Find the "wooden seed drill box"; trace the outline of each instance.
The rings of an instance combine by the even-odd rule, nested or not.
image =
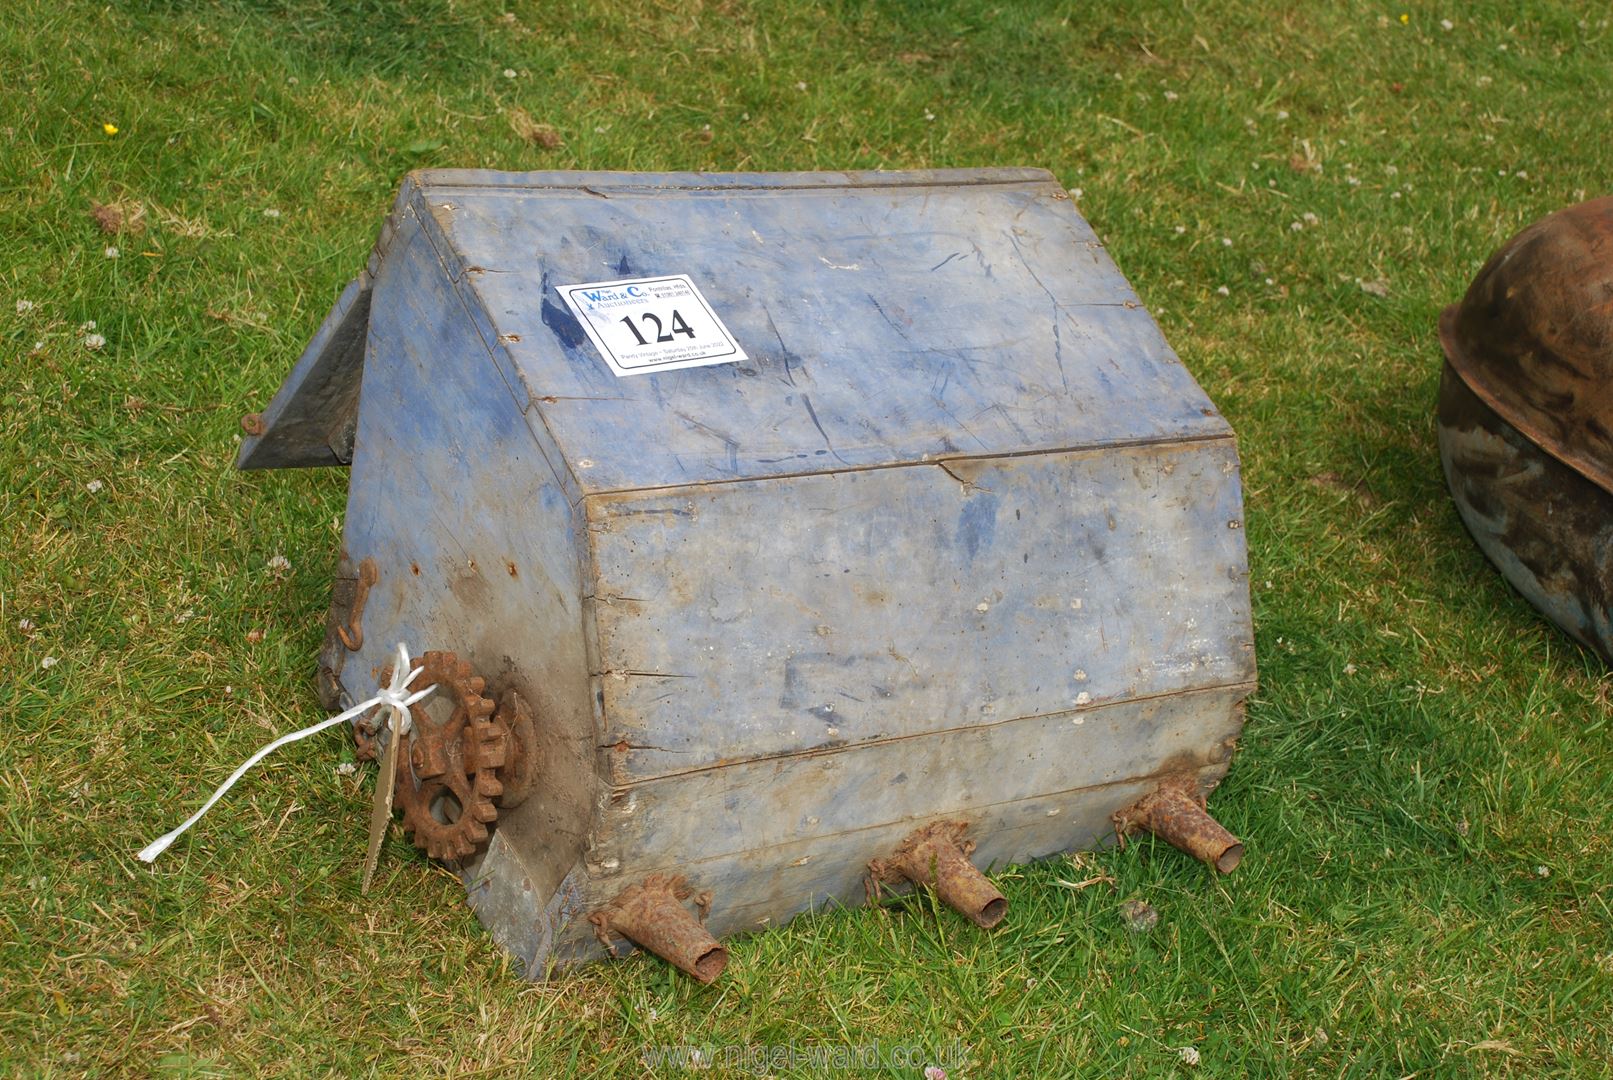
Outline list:
[[[1040,169],[897,173],[683,174],[420,172],[407,178],[365,270],[347,289],[265,413],[248,416],[239,467],[351,466],[344,539],[321,673],[327,706],[368,697],[401,641],[430,654],[435,693],[399,761],[399,798],[415,841],[459,867],[475,912],[530,976],[643,944],[705,980],[727,960],[715,937],[781,924],[800,911],[919,881],[986,926],[1002,916],[1004,900],[976,871],[1094,845],[1122,829],[1148,827],[1228,870],[1242,849],[1203,813],[1203,796],[1225,772],[1255,675],[1238,458],[1233,433],[1178,359],[1058,182]]]

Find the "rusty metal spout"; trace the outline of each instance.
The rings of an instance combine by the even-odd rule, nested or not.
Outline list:
[[[976,845],[962,836],[968,827],[964,821],[931,823],[909,836],[889,858],[870,862],[870,894],[877,898],[879,886],[907,880],[915,885],[933,888],[941,900],[980,927],[990,929],[1002,921],[1007,911],[1007,898],[968,860]]]
[[[712,901],[710,891],[696,895],[683,876],[651,874],[640,883],[627,887],[606,905],[588,916],[598,939],[608,952],[613,950],[611,934],[617,934],[672,964],[705,985],[714,981],[727,966],[728,952],[703,926]],[[682,903],[692,897],[702,913],[698,921]]]
[[[1198,785],[1190,778],[1184,781],[1168,781],[1134,805],[1115,814],[1113,818],[1117,833],[1123,841],[1126,835],[1141,827],[1222,873],[1231,873],[1239,864],[1243,856],[1243,844],[1207,813],[1204,798],[1196,794]]]

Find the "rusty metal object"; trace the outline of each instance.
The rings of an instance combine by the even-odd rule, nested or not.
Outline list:
[[[263,414],[258,412],[244,414],[241,418],[240,422],[243,432],[252,437],[260,437],[265,434],[267,429]]]
[[[362,648],[363,642],[362,615],[371,589],[378,581],[379,577],[378,567],[372,558],[366,556],[359,565],[359,574],[353,598],[347,626],[337,626],[336,631],[344,646],[350,651],[357,651]]]
[[[682,875],[651,874],[639,883],[626,888],[603,907],[588,915],[597,939],[608,953],[613,952],[612,934],[619,935],[672,964],[705,985],[713,982],[727,966],[728,952],[703,926],[713,900],[709,890],[697,895]],[[698,922],[683,904],[692,897],[701,914]]]
[[[1440,319],[1440,338],[1448,361],[1442,374],[1438,418],[1440,451],[1446,478],[1461,518],[1480,548],[1517,590],[1563,630],[1613,665],[1613,198],[1601,198],[1559,211],[1528,227],[1501,248],[1480,271],[1461,304],[1446,308]]]
[[[416,659],[413,666],[422,669],[415,686],[436,685],[437,693],[414,711],[413,730],[404,736],[399,748],[396,802],[402,811],[404,826],[416,845],[438,860],[456,860],[471,854],[486,841],[499,812],[493,800],[504,790],[496,774],[508,758],[509,729],[492,723],[493,702],[482,695],[485,682],[451,652],[431,651]],[[443,701],[452,705],[445,719],[438,719]]]
[[[1191,776],[1168,780],[1135,804],[1112,815],[1117,835],[1121,840],[1138,829],[1144,829],[1222,873],[1230,873],[1240,864],[1244,851],[1243,844],[1207,813],[1205,799]]]
[[[1440,318],[1440,338],[1449,361],[1471,390],[1488,406],[1551,455],[1587,477],[1604,490],[1613,490],[1613,197],[1604,197],[1557,211],[1526,228],[1495,253],[1477,275],[1461,304],[1447,308]]]
[[[409,783],[416,815],[424,814],[450,788],[462,810],[468,796],[458,790],[458,772],[453,782],[441,778],[450,774],[454,763],[467,774],[463,784],[473,786],[469,773],[490,772],[493,783],[476,782],[498,810],[510,810],[524,802],[537,787],[536,722],[526,701],[513,689],[505,692],[495,710],[483,693],[486,683],[452,653],[428,652],[413,665],[431,668],[416,679],[416,686],[437,684],[455,704],[449,719],[440,725],[430,720],[429,709],[416,710],[423,718],[411,736],[405,737],[396,771],[401,785]],[[379,708],[353,726],[357,759],[374,760],[381,754],[382,740],[376,735],[385,712]],[[435,821],[415,836],[416,843],[437,858],[456,857],[438,854],[427,841],[444,822]],[[479,844],[474,825],[466,824],[458,827]],[[396,802],[403,808],[411,796],[400,792]],[[485,817],[485,808],[480,819],[490,826],[497,818]],[[390,666],[380,674],[383,681],[391,679]],[[405,827],[412,827],[406,812]]]
[[[537,763],[535,749],[537,743],[535,721],[528,705],[518,692],[510,688],[503,694],[492,717],[493,726],[508,732],[506,762],[498,769],[498,778],[504,790],[496,801],[501,810],[512,809],[525,801],[535,788],[537,776]]]
[[[1482,401],[1448,363],[1443,370],[1438,410],[1439,444],[1444,473],[1459,515],[1478,546],[1515,589],[1562,630],[1613,666],[1613,495],[1546,452]]]
[[[1006,915],[1008,902],[1001,892],[968,860],[975,848],[974,842],[963,837],[969,825],[962,821],[943,821],[924,826],[907,837],[892,855],[869,863],[869,890],[871,898],[877,900],[880,886],[905,881],[934,890],[942,901],[980,927],[990,929],[999,924]]]

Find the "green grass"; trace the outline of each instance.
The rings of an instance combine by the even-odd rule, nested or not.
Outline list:
[[[642,1075],[641,1048],[656,1045],[962,1047],[962,1077],[1172,1075],[1192,1045],[1204,1075],[1613,1075],[1613,679],[1508,591],[1465,536],[1441,486],[1431,417],[1439,363],[1433,323],[1493,248],[1530,219],[1608,188],[1613,164],[1613,34],[1606,5],[1480,2],[1459,5],[1015,4],[510,3],[475,0],[12,1],[0,17],[0,715],[0,1071],[31,1075],[268,1073]],[[544,987],[520,982],[462,903],[459,885],[393,836],[372,897],[358,896],[369,778],[335,773],[350,751],[336,732],[279,753],[152,870],[131,853],[185,814],[253,747],[319,716],[312,678],[346,488],[341,473],[233,474],[237,415],[263,405],[368,247],[403,172],[416,167],[691,169],[885,168],[1002,164],[1053,168],[1241,437],[1262,687],[1216,812],[1250,844],[1244,867],[1223,881],[1153,842],[1003,873],[1010,920],[989,936],[925,905],[829,913],[733,942],[730,974],[706,989],[645,960],[595,967]],[[91,203],[144,208],[144,231],[102,234]],[[1153,931],[1128,931],[1118,908],[1139,897],[1161,913]],[[564,138],[547,150],[521,138],[516,109]],[[91,319],[105,348],[81,344]]]

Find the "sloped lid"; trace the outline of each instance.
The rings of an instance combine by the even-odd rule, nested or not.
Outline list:
[[[720,481],[961,457],[1229,434],[1228,427],[1180,363],[1064,190],[1044,171],[1016,169],[906,173],[708,174],[513,174],[447,171],[416,174],[418,212],[437,232],[439,256],[488,320],[483,332],[517,394],[537,409],[584,492]],[[744,362],[617,377],[559,295],[563,285],[686,274],[747,354]]]
[[[1467,385],[1496,412],[1547,451],[1606,490],[1613,492],[1613,197],[1603,197],[1558,211],[1525,228],[1494,254],[1477,275],[1461,303],[1447,308],[1440,319],[1440,337],[1446,356]]]
[[[995,169],[886,173],[700,174],[421,172],[407,178],[361,286],[381,281],[392,238],[422,227],[511,391],[556,446],[579,493],[660,487],[958,458],[1228,436],[1230,429],[1179,361],[1065,191],[1042,169]],[[742,361],[618,377],[564,300],[567,285],[686,275],[745,355]],[[332,453],[322,435],[337,392],[358,380],[357,353],[326,342],[353,338],[322,331],[243,446],[241,468],[329,463]],[[375,285],[375,310],[412,301]],[[349,326],[351,311],[327,325]]]

